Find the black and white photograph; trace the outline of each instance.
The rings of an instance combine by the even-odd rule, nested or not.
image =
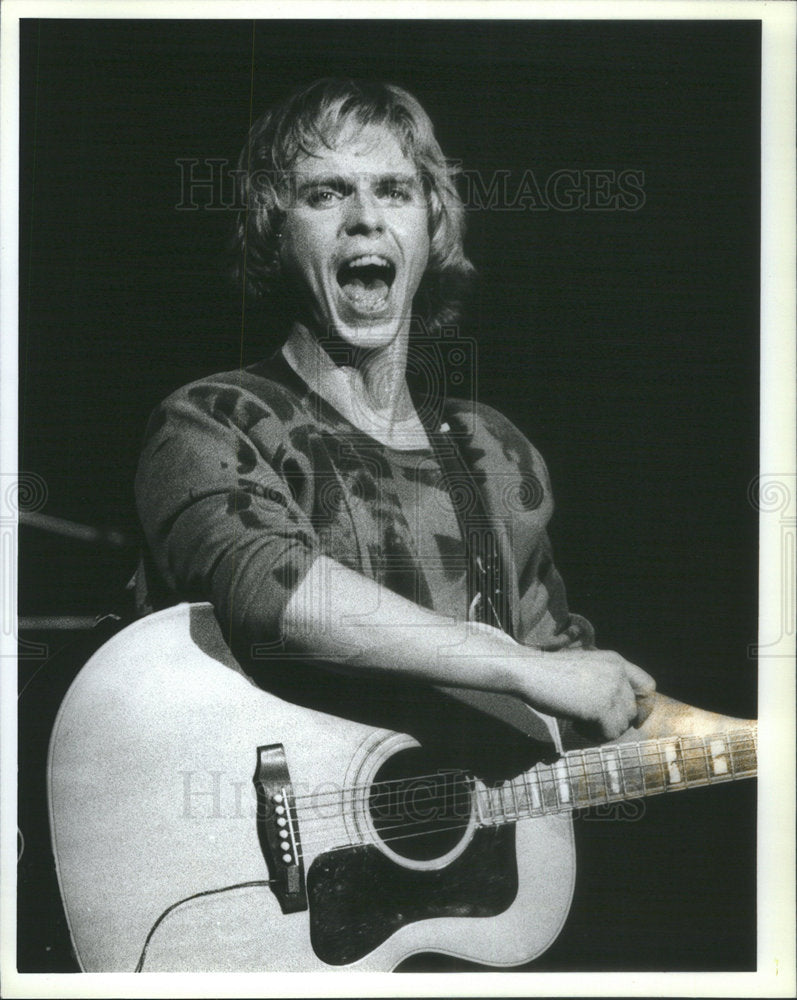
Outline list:
[[[793,882],[794,545],[797,496],[793,451],[794,333],[793,232],[793,98],[772,100],[794,58],[793,5],[496,4],[499,15],[453,4],[280,6],[30,3],[4,14],[4,182],[3,197],[3,798],[2,967],[8,996],[75,995],[82,973],[127,973],[85,987],[93,996],[158,995],[159,973],[181,973],[179,995],[304,995],[298,972],[338,995],[557,994],[678,995],[686,979],[708,995],[791,995],[794,987]],[[784,191],[785,240],[771,194]]]

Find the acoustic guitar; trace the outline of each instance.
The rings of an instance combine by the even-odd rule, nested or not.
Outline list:
[[[573,810],[755,776],[758,738],[754,722],[723,734],[608,744],[563,752],[556,721],[508,697],[351,677],[292,660],[267,648],[237,659],[224,642],[210,604],[182,604],[140,620],[113,636],[82,668],[61,705],[51,739],[48,772],[51,835],[59,883],[75,952],[84,971],[387,971],[412,954],[428,950],[499,967],[527,963],[556,939],[570,909],[575,875]]]

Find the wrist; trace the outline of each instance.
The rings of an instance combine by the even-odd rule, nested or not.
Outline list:
[[[536,649],[531,649],[520,665],[521,669],[518,678],[519,689],[518,696],[532,707],[547,713],[560,716],[569,714],[568,709],[573,693],[572,687],[576,681],[571,670],[567,669],[570,665],[560,653],[555,654]]]

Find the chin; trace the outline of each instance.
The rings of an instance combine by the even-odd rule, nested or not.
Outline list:
[[[358,349],[371,350],[388,347],[396,341],[400,332],[400,323],[391,320],[379,322],[371,320],[354,324],[340,321],[334,324],[334,329],[337,336],[343,341]]]
[[[406,315],[393,309],[384,309],[371,314],[350,307],[346,304],[335,303],[327,327],[337,338],[359,349],[371,350],[388,347],[398,339],[404,329],[408,329],[409,311]]]

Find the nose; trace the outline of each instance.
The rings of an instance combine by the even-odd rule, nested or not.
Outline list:
[[[346,230],[349,235],[369,235],[373,233],[381,233],[384,228],[384,218],[382,204],[372,191],[356,188],[349,200],[346,222]]]

